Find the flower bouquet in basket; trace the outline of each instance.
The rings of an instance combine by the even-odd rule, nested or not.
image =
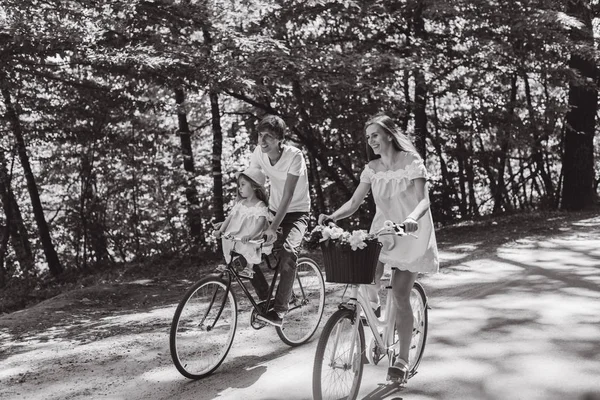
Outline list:
[[[356,230],[349,232],[337,226],[326,226],[318,225],[311,233],[307,241],[308,245],[320,245],[323,255],[327,282],[363,284],[369,284],[373,282],[376,267],[382,245],[377,239],[376,235],[368,233],[364,230]]]

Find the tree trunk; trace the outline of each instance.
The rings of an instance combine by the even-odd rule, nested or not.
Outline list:
[[[411,117],[412,108],[410,94],[410,72],[405,69],[403,77],[403,88],[405,107],[404,115],[401,121],[401,128],[403,133],[406,133],[408,129],[408,125]]]
[[[110,254],[108,250],[108,240],[106,234],[105,218],[106,210],[102,199],[98,196],[96,188],[96,174],[94,170],[94,159],[93,148],[85,152],[82,156],[82,221],[84,221],[84,265],[87,265],[87,248],[91,250],[95,259],[95,265],[101,265],[110,260]],[[136,194],[137,182],[135,170],[135,164],[133,170],[133,192],[134,208],[136,208],[137,196]],[[136,236],[136,255],[139,254],[139,235],[136,227],[133,232]],[[134,217],[138,213],[134,210]]]
[[[0,225],[0,289],[6,285],[8,278],[8,272],[5,266],[5,257],[8,249],[9,237],[10,236],[9,231],[8,225]]]
[[[225,217],[224,209],[223,186],[222,163],[222,150],[223,136],[221,122],[221,118],[218,93],[214,89],[210,88],[209,95],[211,111],[213,139],[212,160],[213,188],[213,216],[216,221],[224,221]],[[206,44],[206,53],[207,57],[211,57],[212,47],[212,37],[210,31],[207,26],[203,26],[202,30],[204,39]]]
[[[427,86],[424,73],[418,66],[414,71],[415,86],[414,99],[414,116],[415,138],[415,146],[421,157],[425,160],[426,156],[427,119],[426,111],[427,99]],[[415,37],[421,39],[422,41],[426,40],[426,34],[423,16],[423,12],[425,5],[423,0],[417,1],[413,16],[412,25],[414,27]]]
[[[535,163],[536,166],[535,175],[540,175],[544,186],[546,199],[544,199],[544,203],[549,204],[553,204],[554,192],[554,186],[551,175],[546,169],[542,145],[544,138],[539,132],[538,122],[536,117],[536,113],[532,103],[532,99],[530,86],[527,74],[523,72],[523,77],[526,95],[526,100],[528,111],[530,118],[530,128],[533,134],[532,155],[532,159]]]
[[[503,210],[504,200],[506,192],[505,172],[510,144],[510,131],[514,116],[514,110],[516,102],[517,92],[517,78],[515,74],[511,79],[511,86],[510,97],[507,110],[509,126],[501,131],[499,158],[498,169],[498,178],[495,192],[493,192],[494,202],[493,213],[497,213]]]
[[[439,122],[436,98],[433,96],[433,109],[435,138],[430,135],[430,139],[434,147],[436,154],[440,161],[440,167],[442,178],[442,212],[449,221],[454,217],[454,213],[452,199],[453,197],[458,205],[460,202],[456,189],[453,184],[443,153],[441,136],[439,130]]]
[[[597,71],[594,58],[589,54],[583,54],[576,49],[571,54],[569,65],[579,76],[570,81],[569,96],[569,110],[566,116],[566,128],[564,144],[563,162],[562,210],[579,210],[587,208],[593,205],[595,201],[594,182],[594,153],[595,115],[597,111],[598,99],[598,92],[591,82],[597,82]],[[587,45],[591,49],[595,48],[593,36],[591,11],[589,2],[582,0],[568,0],[567,5],[567,13],[583,22],[585,26],[580,29],[572,28],[573,39]]]
[[[26,276],[34,274],[34,260],[29,239],[27,230],[24,223],[20,209],[11,188],[11,179],[7,169],[4,154],[1,150],[0,153],[0,197],[6,218],[6,235],[3,240],[10,240],[22,272]]]
[[[6,107],[7,117],[10,123],[16,140],[17,150],[25,176],[35,219],[37,224],[41,242],[49,269],[50,273],[54,276],[58,276],[63,272],[63,268],[60,262],[51,239],[50,232],[44,213],[35,179],[30,164],[20,122],[12,103],[10,94],[7,88],[3,88],[2,93]]]
[[[209,93],[210,102],[211,106],[212,124],[213,140],[212,159],[213,189],[213,216],[218,221],[222,221],[225,219],[224,212],[223,184],[222,165],[222,147],[223,137],[219,104],[219,97],[217,93],[211,90]]]
[[[467,199],[468,197],[466,189],[467,184],[466,173],[466,168],[465,164],[468,162],[468,158],[464,144],[462,138],[459,133],[457,137],[457,153],[456,155],[458,163],[458,171],[459,185],[461,196],[459,207],[460,212],[463,219],[468,216],[468,208]]]
[[[195,170],[193,154],[191,143],[191,135],[187,119],[187,112],[185,104],[185,96],[184,89],[180,87],[175,90],[175,95],[178,117],[179,133],[183,157],[183,162],[186,179],[185,193],[188,204],[187,216],[191,237],[196,247],[204,243],[203,233],[198,192],[195,183]]]
[[[425,79],[423,72],[417,69],[415,72],[414,118],[415,140],[415,146],[421,157],[424,159],[426,158],[426,148],[427,126],[426,106],[427,98],[427,91]]]

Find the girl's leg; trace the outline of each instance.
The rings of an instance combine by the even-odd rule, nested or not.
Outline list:
[[[392,280],[392,290],[396,307],[396,327],[398,332],[400,349],[399,350],[399,358],[408,363],[408,360],[413,327],[413,313],[410,302],[410,296],[412,288],[417,277],[417,273],[397,270],[393,275]]]

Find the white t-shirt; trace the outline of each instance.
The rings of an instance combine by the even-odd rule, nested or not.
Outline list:
[[[283,151],[280,159],[272,166],[267,154],[262,152],[259,146],[256,147],[250,159],[250,166],[258,167],[263,171],[270,181],[269,209],[277,212],[281,202],[284,188],[288,173],[299,177],[287,212],[310,212],[310,205],[309,188],[306,164],[302,153],[299,149],[286,145],[282,145]]]

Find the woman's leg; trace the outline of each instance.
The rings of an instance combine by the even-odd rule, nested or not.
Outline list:
[[[413,327],[413,313],[410,302],[410,296],[412,288],[417,277],[417,273],[396,270],[393,275],[392,280],[392,290],[396,307],[396,327],[398,332],[400,348],[398,357],[408,363],[408,360]]]

